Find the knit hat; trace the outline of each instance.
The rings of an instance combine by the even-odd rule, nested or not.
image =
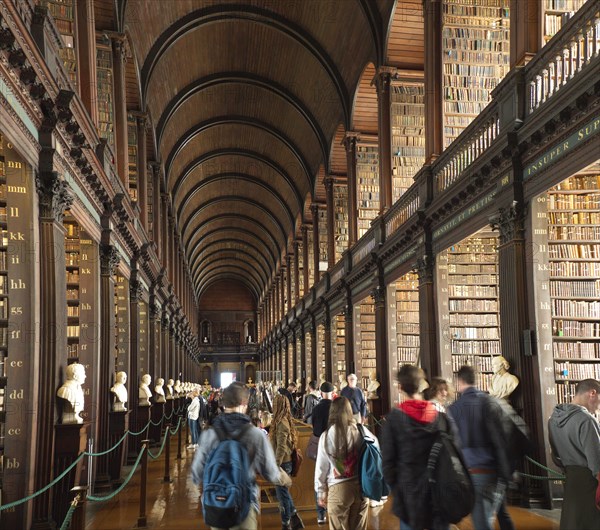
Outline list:
[[[320,387],[320,391],[324,393],[329,393],[334,391],[334,387],[332,383],[330,382],[323,382]]]

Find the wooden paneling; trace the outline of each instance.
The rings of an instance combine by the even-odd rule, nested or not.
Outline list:
[[[226,282],[218,282],[208,288],[199,301],[199,310],[218,310],[251,311],[255,310],[255,302],[252,295],[244,285],[238,282],[232,281]]]
[[[343,143],[345,132],[343,125],[340,124],[337,129],[333,138],[330,148],[330,170],[332,174],[344,175],[347,174],[347,159],[345,149]]]
[[[424,24],[422,0],[404,0],[397,3],[388,37],[387,46],[387,64],[401,68],[413,68],[420,69],[424,63]]]
[[[377,106],[377,94],[375,86],[371,84],[375,75],[375,68],[373,64],[369,64],[365,69],[359,83],[354,102],[352,129],[357,132],[361,132],[377,134],[378,129]]]

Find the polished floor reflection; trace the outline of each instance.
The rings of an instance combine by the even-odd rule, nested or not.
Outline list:
[[[188,476],[193,453],[184,449],[181,460],[176,460],[177,448],[177,438],[173,437],[172,442],[170,474],[172,482],[164,483],[164,455],[157,460],[149,462],[147,506],[146,514],[149,528],[158,528],[176,530],[207,529],[202,520],[197,488]],[[115,499],[102,503],[88,503],[86,530],[116,530],[136,528],[139,513],[140,471],[134,474],[131,481]],[[510,508],[517,530],[558,530],[558,524],[543,516],[518,508]],[[383,506],[370,509],[369,530],[395,530],[399,528],[398,520],[391,512],[391,500]],[[263,510],[261,517],[261,530],[277,530],[281,527],[279,515],[274,508],[269,507]],[[302,510],[301,515],[308,530],[327,530],[329,526],[318,526],[314,510]],[[457,526],[461,530],[472,530],[471,520],[466,519]]]

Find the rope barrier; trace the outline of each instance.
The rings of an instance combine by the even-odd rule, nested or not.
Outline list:
[[[94,457],[104,456],[104,455],[108,454],[113,451],[122,443],[129,433],[129,431],[126,431],[118,442],[111,448],[105,451],[97,452],[99,453],[89,452],[84,452],[83,454],[87,456]]]
[[[130,435],[135,436],[141,435],[147,431],[150,425],[150,420],[140,432],[127,431]]]
[[[557,477],[542,476],[538,476],[532,475],[525,473],[520,472],[519,474],[520,476],[536,480],[554,480],[564,482],[566,479],[566,477],[562,477],[556,476]]]
[[[109,500],[115,497],[117,494],[121,492],[131,479],[136,470],[139,463],[143,455],[145,448],[142,448],[137,458],[137,459],[128,475],[125,479],[123,483],[116,490],[105,496],[100,496],[88,495],[87,499],[96,502],[101,502]]]
[[[164,414],[163,417],[157,422],[156,423],[151,420],[149,420],[149,423],[154,426],[158,426],[162,424],[165,418]]]
[[[67,467],[63,473],[57,477],[51,482],[47,485],[42,488],[38,491],[22,499],[6,504],[0,506],[0,512],[7,509],[14,507],[29,501],[45,492],[56,484],[70,472],[85,455],[85,453],[81,453],[75,460],[74,462]]]
[[[175,435],[178,432],[181,425],[181,417],[178,418],[178,423],[174,431],[170,429],[171,435]]]
[[[158,459],[161,455],[165,446],[166,441],[168,436],[170,432],[170,428],[167,428],[163,437],[163,441],[160,449],[157,455],[156,456],[152,454],[152,453],[148,448],[148,456],[153,460],[154,460]]]
[[[550,480],[565,481],[566,479],[565,475],[541,464],[528,456],[525,456],[526,460],[532,464],[554,475],[555,476],[539,476],[531,475],[524,473],[520,473],[520,475],[529,478],[537,480]]]
[[[59,530],[67,530],[70,526],[73,514],[77,507],[80,500],[80,494],[78,494],[71,503],[69,509],[61,526]]]

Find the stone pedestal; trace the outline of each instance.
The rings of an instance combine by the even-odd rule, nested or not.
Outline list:
[[[151,412],[152,406],[137,406],[135,417],[130,426],[130,430],[137,433],[143,429],[149,421],[151,417]],[[141,440],[146,439],[149,435],[147,431],[145,433],[134,436],[129,435],[129,444],[127,456],[127,464],[134,464],[141,448]]]
[[[82,424],[61,424],[55,426],[54,477],[59,475],[76,460],[80,453],[85,452],[90,426],[89,422]],[[84,457],[53,489],[53,518],[60,526],[64,520],[73,497],[71,489],[82,484],[82,480],[86,480],[84,474],[87,464],[87,457]]]
[[[151,416],[152,422],[159,424],[157,425],[151,424],[149,429],[149,433],[148,438],[152,443],[160,444],[162,440],[162,432],[163,422],[161,422],[164,412],[165,403],[154,403],[152,407]]]
[[[175,407],[175,400],[173,399],[167,399],[164,405],[164,415],[169,416],[174,409]]]
[[[129,427],[129,419],[130,411],[113,411],[109,413],[109,433],[110,447],[114,446],[122,437]],[[125,463],[125,459],[129,443],[128,435],[119,447],[112,452],[109,461],[109,474],[112,485],[119,485],[122,483],[121,474],[122,468]]]

